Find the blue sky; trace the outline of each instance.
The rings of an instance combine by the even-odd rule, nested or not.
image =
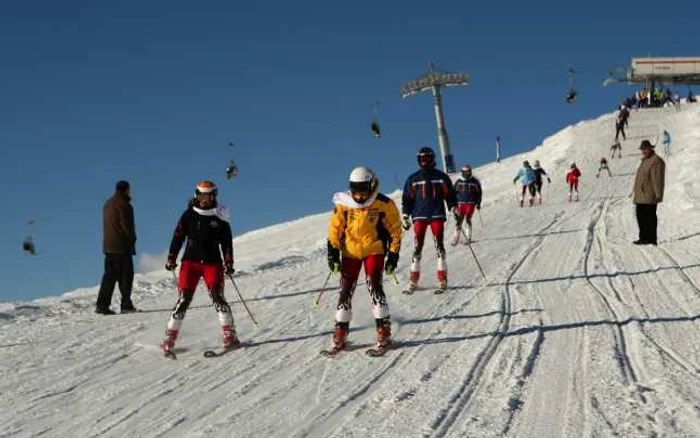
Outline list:
[[[502,136],[504,156],[529,149],[564,126],[611,110],[633,89],[623,86],[601,88],[608,68],[626,65],[633,56],[697,56],[699,4],[695,2],[665,10],[650,2],[635,2],[632,9],[622,2],[565,4],[558,2],[508,6],[502,2],[443,2],[437,9],[424,2],[181,2],[67,2],[4,2],[0,8],[0,145],[2,191],[0,301],[31,299],[98,284],[102,274],[101,209],[119,178],[131,181],[140,254],[165,251],[175,224],[198,179],[213,179],[220,186],[220,201],[232,209],[232,228],[236,234],[331,209],[331,193],[345,188],[351,168],[365,164],[376,170],[387,192],[416,168],[415,153],[423,144],[438,148],[431,96],[421,95],[402,100],[398,88],[421,74],[432,59],[440,69],[469,72],[470,86],[447,89],[444,98],[447,126],[456,163],[478,165],[492,160],[494,137]],[[30,217],[36,220],[37,257],[27,257],[20,251]],[[582,95],[574,105],[564,103],[567,68],[577,69],[576,84]],[[234,155],[242,174],[229,182],[223,173],[229,157],[228,138],[235,142]],[[378,101],[382,140],[374,140],[369,129],[372,103]]]

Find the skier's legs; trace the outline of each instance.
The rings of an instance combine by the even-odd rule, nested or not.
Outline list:
[[[434,219],[430,221],[430,225],[433,236],[437,257],[437,277],[439,281],[447,281],[447,272],[446,253],[444,245],[444,219]]]
[[[104,260],[104,272],[99,291],[96,306],[96,310],[105,310],[110,308],[114,288],[117,282],[118,274],[115,259],[119,255],[113,254],[106,254]]]
[[[362,266],[362,260],[344,257],[341,266],[341,276],[340,283],[341,289],[335,315],[336,322],[349,324],[352,316],[352,300],[360,270]]]
[[[389,314],[388,306],[382,283],[383,276],[384,258],[384,254],[374,254],[367,257],[363,260],[365,271],[367,285],[369,294],[372,301],[372,311],[375,319],[381,319],[388,318]]]
[[[428,224],[428,220],[416,220],[414,223],[414,248],[410,268],[410,281],[415,283],[419,280],[420,274],[420,264],[425,237]]]
[[[188,308],[191,303],[197,284],[202,275],[202,264],[189,261],[183,261],[181,267],[178,280],[178,289],[179,297],[171,314],[166,326],[167,337],[172,338],[173,343],[177,337]]]
[[[133,284],[134,274],[133,260],[131,254],[125,254],[120,257],[119,263],[120,265],[120,272],[118,282],[121,295],[121,309],[133,309],[133,304],[131,298]]]
[[[223,266],[218,263],[213,264],[205,264],[203,267],[203,274],[205,283],[209,291],[210,297],[214,306],[221,327],[225,337],[228,336],[235,336],[235,330],[234,321],[231,309],[225,298],[225,294]]]
[[[472,222],[471,220],[474,214],[475,210],[475,204],[471,203],[465,204],[464,213],[464,217],[466,220],[465,232],[468,242],[472,239]]]

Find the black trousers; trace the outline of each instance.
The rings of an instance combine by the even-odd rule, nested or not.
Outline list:
[[[118,282],[121,295],[121,309],[127,309],[133,307],[131,296],[134,273],[132,254],[106,254],[104,262],[104,273],[98,295],[96,307],[99,309],[106,309],[110,307],[115,285]]]
[[[648,242],[657,243],[657,204],[636,204],[636,216],[639,228],[639,239]]]

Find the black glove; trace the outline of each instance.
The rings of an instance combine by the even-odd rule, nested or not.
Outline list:
[[[177,266],[176,259],[176,255],[174,255],[170,254],[169,256],[168,254],[168,259],[165,265],[165,269],[169,271],[173,271],[175,270]]]
[[[396,269],[399,257],[399,254],[394,252],[388,252],[386,257],[385,266],[385,271],[387,275],[393,275],[395,270]]]
[[[476,205],[476,209],[479,210],[481,209],[481,205],[480,203]]]
[[[402,217],[402,226],[404,230],[409,230],[411,227],[411,221],[409,215],[405,214]]]
[[[328,253],[327,257],[328,263],[329,268],[334,274],[339,272],[341,267],[340,254],[340,250],[332,246],[329,241],[328,246]]]
[[[234,265],[233,267],[233,262],[229,262],[231,263],[226,263],[224,268],[226,276],[233,276],[233,275],[235,272]]]

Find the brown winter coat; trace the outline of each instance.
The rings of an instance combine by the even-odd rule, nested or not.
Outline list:
[[[665,183],[665,163],[657,154],[653,154],[647,158],[643,158],[636,172],[633,194],[633,204],[657,204],[662,203]]]
[[[136,238],[133,208],[130,203],[130,197],[124,193],[116,192],[111,198],[106,201],[103,210],[103,228],[104,232],[103,251],[106,254],[135,254],[135,246]]]

